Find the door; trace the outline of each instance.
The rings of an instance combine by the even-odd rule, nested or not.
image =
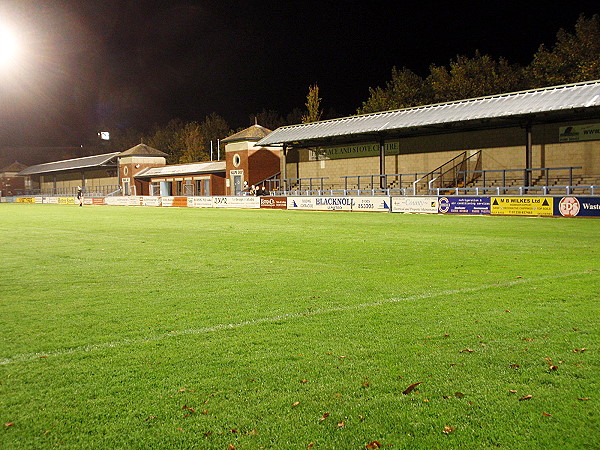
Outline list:
[[[234,195],[237,196],[241,195],[242,185],[242,176],[240,175],[234,175]]]

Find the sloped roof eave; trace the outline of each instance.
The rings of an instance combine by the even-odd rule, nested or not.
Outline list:
[[[21,171],[18,175],[22,176],[27,175],[33,175],[49,173],[84,169],[104,166],[109,162],[114,159],[120,154],[118,152],[113,153],[98,155],[46,163],[31,166]]]
[[[264,146],[314,142],[343,137],[350,138],[354,136],[358,138],[371,135],[421,129],[429,127],[485,123],[492,120],[516,119],[538,114],[545,114],[584,110],[600,109],[600,80],[575,84],[558,86],[540,89],[451,102],[342,118],[318,122],[281,127],[259,141],[257,145]]]

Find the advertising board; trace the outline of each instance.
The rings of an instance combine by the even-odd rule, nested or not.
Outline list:
[[[235,196],[229,196],[227,197],[213,197],[213,207],[220,208],[231,208],[252,209],[256,209],[260,208],[260,198],[258,197],[243,196],[239,197]]]
[[[321,211],[336,210],[351,211],[352,209],[353,199],[348,197],[305,197],[287,197],[287,210],[312,210]]]
[[[447,197],[439,197],[439,212],[446,214],[490,214],[491,206],[490,201],[490,197],[454,197],[451,196]]]
[[[267,209],[287,209],[287,197],[260,197],[260,208]]]
[[[162,206],[162,201],[161,197],[157,196],[143,196],[141,202],[142,202],[142,206],[146,206],[157,207]]]
[[[551,216],[554,214],[553,199],[552,197],[491,197],[491,215],[511,215],[540,216]]]
[[[556,198],[554,204],[554,215],[568,217],[600,217],[600,197],[581,197],[567,196],[569,197]]]
[[[407,197],[393,197],[391,201],[392,203],[392,212],[399,213],[427,213],[432,214],[438,212],[438,197],[433,197],[409,196]]]
[[[187,207],[188,205],[187,197],[186,197],[164,196],[166,197],[161,197],[162,206],[167,207]]]
[[[209,197],[205,196],[203,197],[188,197],[188,207],[203,208],[209,208],[213,207],[213,202],[212,197]]]
[[[390,212],[390,207],[391,201],[390,197],[384,196],[359,196],[355,197],[349,197],[352,201],[352,211],[357,212]]]
[[[17,197],[16,200],[17,203],[31,203],[31,204],[35,203],[35,198],[33,197]]]

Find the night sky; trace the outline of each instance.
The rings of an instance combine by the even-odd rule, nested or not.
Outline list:
[[[303,109],[309,84],[319,84],[323,109],[335,111],[338,116],[351,115],[368,97],[368,87],[382,86],[390,79],[392,66],[405,67],[425,77],[430,64],[445,65],[458,54],[472,56],[476,50],[526,66],[541,43],[552,45],[561,26],[571,32],[580,13],[590,16],[600,11],[597,1],[412,2],[396,1],[240,1],[146,1],[142,0],[24,1],[0,1],[0,22],[9,23],[23,43],[20,60],[9,68],[0,68],[0,145],[75,145],[86,143],[103,128],[130,127],[145,131],[154,123],[163,124],[173,118],[200,121],[213,111],[224,117],[232,128],[250,125],[249,116],[268,108],[285,115],[295,107]]]

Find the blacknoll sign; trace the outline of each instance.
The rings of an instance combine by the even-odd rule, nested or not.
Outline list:
[[[260,208],[273,209],[287,209],[287,197],[260,197]]]

